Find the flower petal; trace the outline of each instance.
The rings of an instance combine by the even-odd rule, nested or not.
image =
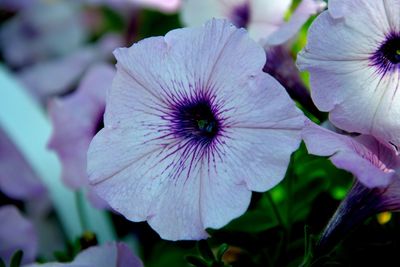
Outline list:
[[[70,263],[57,263],[35,264],[31,264],[24,267],[78,267],[89,267],[93,266],[100,267],[143,267],[143,265],[139,258],[134,255],[128,246],[123,243],[107,243],[107,244],[100,246],[89,247],[78,254],[74,260]]]
[[[10,259],[13,254],[18,250],[22,250],[24,254],[22,261],[22,263],[27,263],[31,262],[35,259],[37,250],[38,244],[37,236],[34,228],[31,222],[22,216],[20,212],[13,206],[8,205],[0,207],[0,257],[7,263]]]
[[[199,87],[210,89],[226,86],[228,80],[228,86],[234,86],[230,90],[240,90],[240,86],[252,75],[259,72],[265,62],[265,51],[247,36],[244,30],[238,29],[226,21],[211,20],[202,28],[173,30],[166,35],[164,39],[160,37],[146,39],[128,48],[116,49],[115,54],[118,61],[117,67],[125,76],[123,84],[115,86],[114,93],[107,99],[110,103],[105,116],[105,125],[111,125],[116,120],[120,125],[127,115],[126,123],[132,123],[136,121],[131,119],[132,105],[128,104],[134,101],[138,106],[152,99],[155,105],[168,105],[162,98],[169,94],[168,90],[174,90],[180,93],[188,93]],[[135,90],[124,90],[128,84],[135,84]],[[148,51],[153,51],[151,59],[142,57]],[[225,66],[239,66],[227,72]],[[179,40],[194,40],[195,46],[190,43]],[[139,91],[141,95],[140,100],[136,96]]]
[[[19,150],[5,132],[0,127],[0,191],[12,198],[20,200],[27,200],[39,197],[46,194],[46,189],[40,180],[40,179],[29,164]]]
[[[301,69],[310,71],[310,79],[312,91],[312,98],[319,109],[330,112],[330,119],[336,126],[347,131],[373,135],[386,144],[400,145],[400,135],[396,134],[400,129],[400,125],[397,121],[397,115],[400,111],[400,107],[396,106],[398,96],[397,91],[399,87],[399,73],[397,72],[383,74],[378,67],[371,63],[371,57],[385,40],[385,36],[398,25],[400,13],[400,1],[381,1],[344,1],[332,3],[334,6],[333,11],[339,18],[342,13],[347,15],[342,19],[334,19],[329,12],[324,12],[314,22],[309,31],[309,41],[303,52],[299,54],[298,64]],[[393,5],[389,9],[389,3]],[[352,10],[348,12],[343,10]],[[342,12],[339,7],[343,8]]]
[[[292,3],[292,0],[269,1],[261,0],[251,0],[250,3],[250,22],[248,26],[249,34],[256,40],[260,40],[264,38],[267,38],[278,29],[284,22],[285,13],[288,11]]]
[[[106,90],[111,87],[111,83],[115,73],[112,67],[107,65],[96,65],[89,70],[87,74],[83,79],[78,89],[72,94],[60,99],[55,99],[50,102],[49,107],[49,112],[53,127],[53,133],[49,143],[49,147],[56,151],[62,163],[62,178],[65,184],[73,189],[77,189],[83,186],[87,185],[86,162],[86,155],[89,144],[92,138],[95,134],[98,126],[102,121],[105,107]]]
[[[187,0],[183,2],[181,14],[181,19],[184,24],[191,27],[196,26],[200,26],[204,24],[208,20],[212,18],[223,18],[225,14],[221,8],[221,3],[217,0],[205,0],[201,1],[195,0]]]
[[[266,45],[270,46],[279,45],[284,43],[288,41],[296,35],[299,31],[303,25],[310,17],[310,16],[315,14],[320,11],[325,7],[325,3],[321,1],[313,0],[302,0],[297,8],[288,22],[283,24],[281,27],[266,38]]]
[[[112,55],[111,51],[121,44],[120,38],[113,35],[106,35],[95,45],[90,45],[80,48],[64,57],[41,62],[26,68],[18,74],[20,80],[31,92],[33,96],[43,102],[45,102],[49,97],[64,93],[72,89],[88,68],[95,63],[103,61],[107,59]],[[53,77],[50,79],[47,77]]]
[[[310,122],[303,132],[303,138],[306,144],[309,153],[322,156],[331,156],[332,163],[339,168],[344,169],[352,173],[367,187],[383,187],[389,185],[395,174],[395,170],[399,165],[399,161],[392,150],[381,144],[377,140],[370,136],[362,136],[355,139],[351,137],[334,133],[318,126]]]

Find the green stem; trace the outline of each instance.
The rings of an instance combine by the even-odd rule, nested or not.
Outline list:
[[[83,204],[84,199],[83,198],[83,192],[80,190],[75,192],[75,200],[77,208],[79,219],[82,230],[82,232],[84,232],[89,229],[88,226],[87,219],[85,215],[85,210]]]
[[[271,205],[276,218],[278,221],[279,225],[283,227],[284,228],[286,228],[286,226],[277,207],[272,197],[270,192],[267,192],[267,198],[270,204]]]

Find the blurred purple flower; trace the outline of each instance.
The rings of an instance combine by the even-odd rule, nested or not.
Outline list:
[[[331,156],[330,159],[335,166],[350,172],[357,178],[357,181],[346,197],[342,202],[335,214],[328,224],[321,237],[317,250],[325,252],[330,249],[350,230],[370,216],[383,211],[392,211],[400,209],[400,178],[398,170],[400,166],[400,159],[393,150],[382,144],[378,140],[371,136],[365,135],[361,135],[354,137],[335,133],[309,122],[303,132],[303,138],[306,144],[309,153],[322,156]]]
[[[205,228],[219,228],[244,213],[250,203],[251,191],[263,192],[275,186],[284,177],[292,152],[299,146],[300,132],[304,124],[304,116],[295,106],[281,85],[261,70],[265,60],[264,49],[246,35],[246,30],[234,28],[228,21],[212,20],[202,27],[180,29],[169,32],[166,36],[146,39],[128,48],[122,48],[115,51],[117,62],[117,73],[108,97],[104,121],[105,127],[94,138],[88,151],[88,168],[89,178],[95,189],[114,209],[133,221],[146,221],[165,239],[200,239],[208,237]]]
[[[299,31],[303,25],[311,16],[316,14],[324,9],[326,5],[325,2],[317,0],[302,0],[296,9],[293,13],[289,21],[281,25],[278,30],[274,31],[271,35],[265,38],[265,45],[269,46],[273,46],[280,45],[288,41],[294,37]]]
[[[362,0],[345,1],[335,0],[329,2],[329,10],[321,14],[310,27],[308,37],[308,44],[298,58],[298,64],[302,70],[309,70],[311,79],[312,97],[319,110],[330,112],[330,119],[336,126],[347,131],[373,135],[386,145],[392,144],[397,150],[400,144],[400,122],[397,117],[400,112],[400,97],[398,93],[400,76],[400,0],[378,0],[374,1]]]
[[[111,87],[112,82],[115,72],[111,66],[103,64],[94,66],[90,69],[82,80],[78,88],[73,94],[52,100],[49,105],[49,112],[53,127],[53,133],[49,142],[49,147],[57,152],[62,164],[62,178],[65,184],[74,190],[88,186],[88,180],[86,170],[86,154],[91,140],[102,125],[105,106],[106,90]],[[92,199],[95,199],[91,192]]]
[[[298,8],[294,13],[290,21],[286,23],[285,16],[292,4],[292,0],[267,1],[263,0],[236,0],[232,1],[220,0],[188,0],[183,2],[182,11],[182,19],[184,23],[189,26],[197,26],[212,18],[226,18],[232,21],[238,27],[243,27],[248,29],[250,35],[257,40],[261,40],[268,45],[277,45],[285,43],[294,36],[311,15],[316,13],[322,9],[325,5],[322,1],[312,0],[302,0]]]
[[[128,246],[123,243],[107,243],[107,244],[100,246],[91,247],[79,253],[73,261],[69,263],[57,263],[35,264],[31,264],[23,267],[91,267],[143,267],[143,265],[139,258],[134,255]]]
[[[23,10],[13,18],[5,23],[0,31],[0,48],[7,63],[15,67],[19,67],[56,56],[62,56],[67,54],[74,50],[83,44],[87,36],[87,30],[84,23],[82,15],[79,11],[79,5],[68,1],[40,1]]]
[[[4,194],[13,199],[22,200],[31,200],[36,198],[40,198],[47,193],[46,189],[36,174],[19,150],[5,132],[0,127],[0,189]]]
[[[10,205],[0,207],[0,257],[7,263],[10,259],[13,254],[18,250],[22,250],[24,254],[22,261],[22,263],[29,263],[34,261],[37,252],[38,242],[36,232],[31,222],[22,216],[18,209]]]
[[[33,96],[42,102],[45,102],[49,97],[64,93],[72,89],[88,68],[93,64],[105,61],[111,57],[113,50],[121,45],[122,41],[119,36],[113,35],[105,35],[97,44],[84,46],[69,54],[64,57],[38,63],[21,71],[18,76],[21,81],[30,91]]]
[[[9,11],[18,11],[27,8],[31,6],[37,2],[37,0],[1,0],[0,3],[0,9],[3,9]]]
[[[49,143],[49,147],[56,151],[63,165],[63,172],[62,177],[65,184],[73,189],[77,189],[88,184],[86,169],[86,154],[91,140],[96,133],[103,120],[103,116],[105,108],[105,104],[106,90],[111,86],[112,80],[115,74],[113,68],[107,65],[96,65],[90,69],[81,82],[77,90],[73,93],[64,97],[53,99],[49,104],[49,112],[53,127],[53,132]]]

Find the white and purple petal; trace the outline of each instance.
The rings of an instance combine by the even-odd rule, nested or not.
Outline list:
[[[367,187],[384,187],[391,183],[396,175],[396,170],[400,165],[400,161],[396,154],[393,150],[382,144],[372,136],[362,135],[354,137],[338,134],[318,126],[309,121],[303,131],[303,138],[306,144],[309,153],[321,156],[329,156],[333,164],[352,173]]]
[[[387,145],[400,146],[400,124],[397,119],[400,112],[399,97],[398,90],[400,86],[400,35],[400,0],[389,0],[367,1],[363,0],[351,1],[342,1],[336,0],[329,4],[330,10],[323,13],[315,20],[309,31],[307,46],[298,58],[298,64],[301,69],[309,71],[313,100],[320,110],[330,112],[330,119],[336,126],[349,132],[355,132],[372,135]]]

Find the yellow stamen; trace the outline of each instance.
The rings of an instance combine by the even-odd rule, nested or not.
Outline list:
[[[387,223],[391,220],[392,216],[392,213],[390,212],[384,212],[377,214],[377,219],[378,223],[382,225]]]

